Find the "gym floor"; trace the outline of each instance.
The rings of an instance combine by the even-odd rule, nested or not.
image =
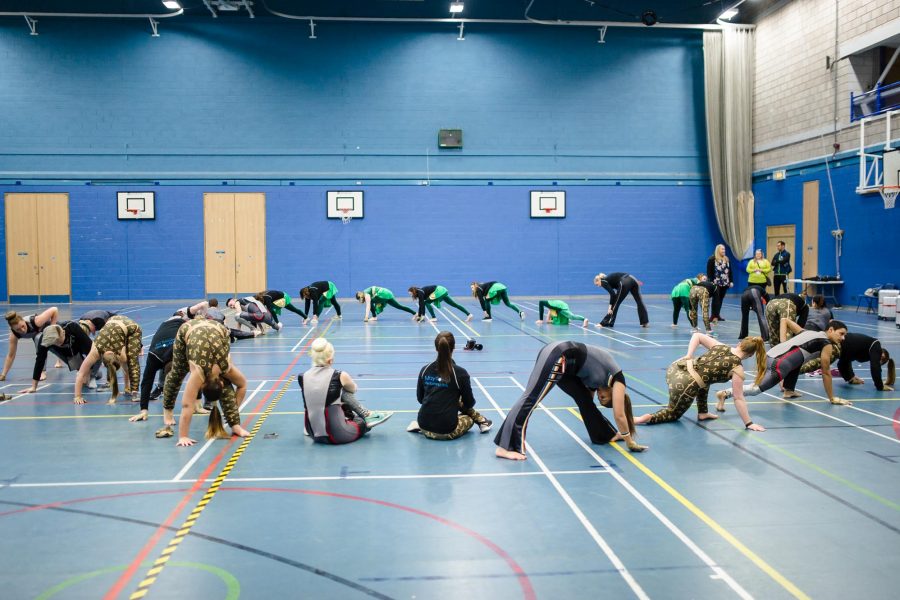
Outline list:
[[[622,445],[591,446],[569,398],[555,389],[529,422],[527,462],[506,461],[494,457],[493,434],[470,433],[454,442],[438,442],[404,431],[416,414],[415,375],[434,356],[433,339],[438,330],[450,330],[457,338],[456,360],[470,372],[478,408],[496,424],[519,396],[540,347],[550,340],[572,339],[609,349],[624,369],[636,415],[666,404],[665,367],[684,353],[691,333],[685,315],[672,330],[669,298],[649,298],[651,328],[638,327],[633,303],[624,304],[615,330],[536,325],[536,300],[524,300],[525,322],[503,306],[495,307],[493,323],[481,323],[474,299],[465,303],[477,318],[468,324],[444,308],[436,324],[416,324],[389,306],[376,323],[363,324],[361,305],[345,300],[343,321],[322,320],[317,328],[303,327],[295,314],[283,314],[284,330],[233,344],[233,361],[250,380],[241,415],[253,438],[202,442],[206,418],[196,416],[191,427],[197,446],[176,449],[174,439],[154,439],[161,422],[161,402],[152,402],[149,422],[128,423],[137,408],[127,397],[108,407],[106,392],[87,393],[88,405],[72,405],[73,373],[51,367],[37,394],[16,395],[30,383],[34,349],[30,342],[20,343],[17,361],[2,389],[10,398],[0,404],[0,507],[3,598],[273,598],[562,598],[607,596],[685,598],[895,598],[900,545],[900,394],[873,389],[867,364],[855,366],[866,385],[850,386],[836,378],[836,394],[854,401],[852,408],[828,404],[819,379],[800,377],[801,400],[786,402],[770,394],[749,399],[752,418],[768,428],[765,433],[746,433],[732,406],[717,420],[698,423],[693,408],[677,423],[641,428],[638,440],[651,448],[643,454],[629,454]],[[304,350],[320,334],[336,345],[335,365],[357,379],[360,399],[371,409],[395,411],[394,417],[358,442],[344,446],[319,446],[303,435],[303,404],[295,378],[310,365]],[[879,337],[892,354],[900,355],[900,330],[872,315],[843,310],[834,313],[854,330]],[[185,301],[111,306],[140,323],[147,343],[159,324]],[[736,342],[739,313],[732,300],[717,331],[724,342]],[[605,307],[605,297],[569,299],[572,311],[596,318]],[[98,306],[77,304],[61,307],[61,320]],[[469,335],[484,344],[484,351],[461,351]],[[25,315],[39,307],[15,306]]]

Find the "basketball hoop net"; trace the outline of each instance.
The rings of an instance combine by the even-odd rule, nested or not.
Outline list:
[[[341,219],[343,224],[348,224],[352,219],[353,218],[349,215],[350,209],[339,209],[342,214]]]
[[[900,186],[883,186],[878,189],[883,200],[885,209],[893,209],[895,206],[895,202],[897,197],[900,192]]]
[[[131,214],[133,218],[137,218],[137,217],[139,210],[137,209],[127,209],[127,212],[131,213]]]
[[[552,208],[545,208],[543,209],[546,215],[550,215],[551,213],[554,209]]]

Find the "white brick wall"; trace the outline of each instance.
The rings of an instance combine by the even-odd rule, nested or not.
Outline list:
[[[837,139],[842,151],[859,147],[858,125],[849,123],[849,99],[851,91],[857,93],[877,78],[876,66],[866,64],[866,58],[855,59],[856,73],[847,59],[836,64],[837,82],[834,72],[826,68],[826,58],[835,56],[835,9],[839,9],[837,42],[845,42],[900,17],[900,0],[795,0],[759,20],[756,31],[756,67],[753,97],[754,171],[831,154],[836,113],[838,130]],[[883,123],[867,131],[867,145],[884,139]],[[858,71],[867,74],[857,80]]]

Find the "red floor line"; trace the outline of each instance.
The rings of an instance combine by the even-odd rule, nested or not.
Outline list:
[[[161,525],[157,529],[127,568],[107,593],[103,596],[103,600],[115,600],[147,558],[150,552],[156,545],[193,496],[206,482],[208,477],[233,445],[236,438],[232,437],[226,445],[215,457]],[[316,338],[312,335],[308,342],[298,351],[297,355],[284,371],[270,391],[263,397],[251,412],[258,414],[262,406],[266,404],[311,344]],[[247,428],[259,415],[254,415],[243,425]]]

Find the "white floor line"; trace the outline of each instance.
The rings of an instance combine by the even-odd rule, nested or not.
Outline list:
[[[643,600],[650,600],[648,596],[605,540],[587,518],[575,502],[562,486],[550,470],[545,465],[533,447],[529,447],[530,456],[541,470],[591,537],[600,548],[637,597]],[[476,376],[473,380],[482,392],[503,418],[507,416],[482,384]],[[607,464],[603,467],[609,470],[610,474],[617,475]]]
[[[471,335],[463,330],[445,313],[445,309],[438,308],[436,311],[447,319],[448,323],[461,333],[461,334],[466,340],[470,339],[474,339]]]
[[[213,443],[218,440],[214,438],[207,441],[199,450],[185,465],[171,481],[176,482],[180,481],[182,478]],[[245,400],[239,408],[240,411],[245,407],[260,390],[267,381],[263,380],[257,387]]]
[[[660,510],[638,491],[620,474],[611,468],[609,464],[591,448],[573,431],[554,414],[542,405],[540,405],[541,410],[553,420],[580,446],[599,464],[609,471],[612,476],[653,515],[664,525],[704,563],[715,573],[715,577],[725,582],[737,595],[745,600],[752,600],[752,596],[690,538],[664,515]],[[525,389],[514,377],[510,377],[520,390],[525,391]]]
[[[893,423],[900,424],[900,420],[866,410],[854,405],[844,407],[847,408],[864,413],[880,419],[888,421]],[[825,401],[829,401],[826,397],[804,389],[801,390],[805,394],[807,394]],[[891,398],[885,398],[885,400],[891,400]],[[895,399],[900,401],[900,398]],[[853,401],[852,397],[850,400]]]
[[[882,434],[867,428],[817,410],[803,404],[779,397],[768,392],[763,392],[764,395],[768,396],[803,409],[820,415],[832,420],[842,423],[895,443],[900,444],[900,439]],[[854,408],[852,407],[843,407],[846,408]],[[810,394],[815,396],[815,394]]]
[[[316,328],[311,328],[306,333],[292,348],[289,352],[296,352],[299,346],[301,346],[303,343],[308,337],[315,329]]]
[[[540,471],[526,472],[468,473],[430,474],[400,475],[356,475],[275,477],[227,478],[228,483],[247,482],[294,482],[356,480],[413,480],[487,478],[507,478],[537,476],[543,477],[544,473]],[[172,480],[142,480],[63,482],[29,483],[20,483],[0,484],[0,488],[35,488],[113,486],[120,485],[151,485],[179,483],[184,484],[194,483],[197,479],[184,479],[176,481]],[[591,469],[589,470],[566,470],[551,472],[555,475],[575,475],[608,474],[608,469]]]
[[[482,333],[480,333],[471,326],[468,321],[466,321],[448,309],[438,309],[445,312],[445,317],[449,320],[456,319],[460,323],[471,331],[472,335],[480,337]]]
[[[34,393],[34,392],[30,393],[21,393],[12,397],[8,398],[0,403],[1,406],[9,402],[17,399]],[[39,385],[36,389],[37,392],[48,387],[52,383],[45,383],[47,384]]]

